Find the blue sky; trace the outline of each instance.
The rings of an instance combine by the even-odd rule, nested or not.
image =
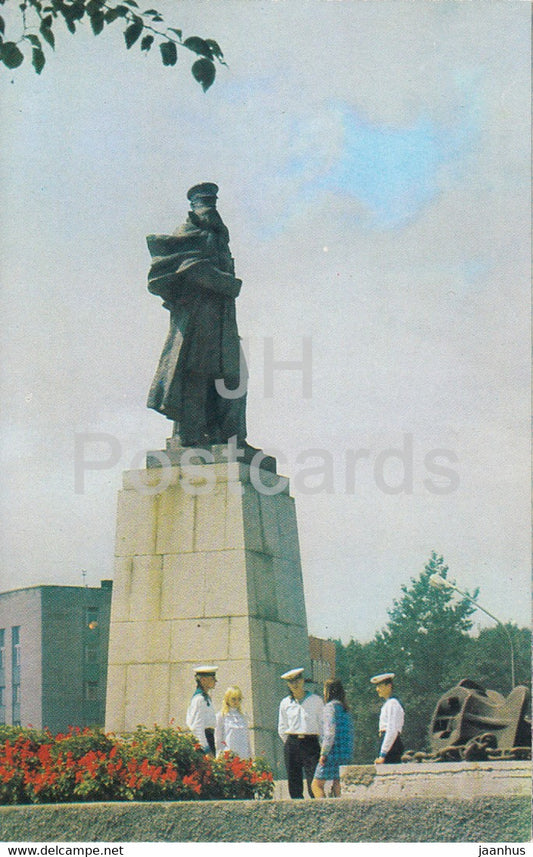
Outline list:
[[[142,450],[164,448],[169,425],[144,404],[169,321],[157,300],[146,292],[147,233],[173,231],[186,213],[186,189],[200,180],[215,180],[243,288],[237,305],[241,334],[250,339],[250,443],[284,451],[287,474],[298,484],[298,456],[311,448],[324,448],[335,463],[335,494],[296,496],[310,632],[320,635],[368,637],[385,623],[392,600],[435,550],[443,555],[460,587],[481,587],[482,603],[502,618],[529,622],[529,479],[530,79],[529,4],[377,0],[269,2],[162,2],[161,12],[186,33],[216,37],[229,62],[205,96],[179,59],[177,68],[163,68],[157,58],[124,51],[121,33],[62,35],[40,78],[26,67],[1,77],[0,172],[4,193],[1,238],[3,336],[2,391],[3,530],[0,557],[1,588],[44,582],[79,583],[82,567],[91,585],[112,574],[115,503],[122,472]],[[123,449],[117,466],[91,474],[85,495],[73,493],[74,434],[89,431],[114,434]],[[313,397],[304,400],[297,375],[280,372],[273,400],[262,396],[263,337],[272,336],[279,359],[299,359],[303,336],[313,338]],[[373,477],[374,460],[386,449],[402,448],[406,434],[413,437],[413,494],[390,496],[380,491]],[[455,451],[461,487],[450,497],[429,496],[424,486],[426,453],[439,448]],[[367,448],[353,496],[343,491],[345,450]],[[334,593],[338,607],[332,615],[323,587]]]
[[[308,201],[321,192],[329,191],[354,198],[361,206],[360,226],[369,229],[393,229],[404,225],[418,216],[443,192],[442,166],[452,167],[458,181],[465,168],[465,162],[474,151],[479,130],[475,123],[473,103],[458,117],[461,124],[449,126],[439,125],[422,114],[408,126],[374,123],[358,109],[347,103],[338,102],[322,105],[327,118],[322,124],[329,125],[338,139],[338,153],[333,163],[327,164],[327,158],[320,159],[320,148],[309,149],[287,165],[284,175],[288,180],[314,176],[302,185],[302,197]],[[306,121],[296,121],[293,135],[306,137],[310,134]],[[475,100],[475,93],[470,93],[471,98]]]

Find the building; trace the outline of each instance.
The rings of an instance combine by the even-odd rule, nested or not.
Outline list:
[[[0,723],[45,728],[54,733],[65,731],[70,726],[104,724],[107,668],[107,654],[112,581],[103,580],[100,587],[42,585],[0,593]]]
[[[335,642],[331,640],[326,640],[309,635],[309,643],[312,673],[312,679],[320,689],[326,680],[335,678],[336,658],[336,651]]]
[[[0,723],[51,729],[51,733],[64,732],[71,726],[104,725],[112,580],[103,580],[100,587],[42,585],[0,593]],[[310,636],[309,641],[313,681],[319,693],[325,680],[335,676],[335,642]]]

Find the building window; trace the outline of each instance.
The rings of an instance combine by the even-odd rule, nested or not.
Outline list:
[[[86,681],[84,687],[85,693],[84,693],[86,701],[96,701],[98,698],[98,681]]]
[[[330,663],[322,659],[312,660],[312,667],[313,679],[315,683],[322,685],[324,682],[332,677],[332,671]]]
[[[98,649],[92,646],[87,645],[85,648],[85,664],[98,664]]]
[[[20,626],[16,626],[12,628],[12,664],[13,668],[20,667],[20,660],[21,656],[20,649]]]
[[[20,707],[21,699],[20,676],[21,655],[20,640],[20,626],[12,626],[12,666],[11,670],[12,676],[12,702],[11,706],[12,710],[12,724],[20,727]]]
[[[0,671],[5,669],[5,629],[0,629]]]

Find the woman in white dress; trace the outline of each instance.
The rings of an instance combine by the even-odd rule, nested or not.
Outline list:
[[[242,691],[237,687],[229,687],[225,693],[221,710],[216,716],[215,735],[215,744],[217,756],[229,751],[242,758],[247,759],[252,757],[247,719],[242,712]]]

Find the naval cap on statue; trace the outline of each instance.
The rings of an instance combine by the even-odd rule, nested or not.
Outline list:
[[[207,198],[214,198],[216,199],[219,187],[214,183],[206,182],[195,185],[188,190],[187,197],[191,202]]]

